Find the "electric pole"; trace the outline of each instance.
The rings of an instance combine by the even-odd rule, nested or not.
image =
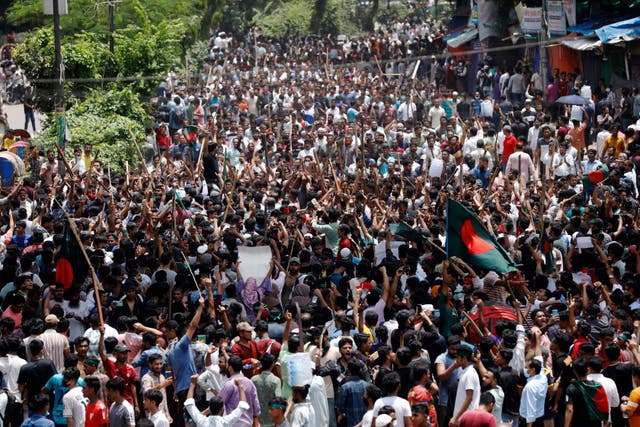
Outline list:
[[[546,0],[542,0],[542,11],[541,30],[539,39],[540,41],[539,51],[540,53],[540,75],[543,88],[543,100],[546,101],[547,99],[547,71],[548,67],[547,46],[547,34],[546,11]]]
[[[109,50],[112,55],[114,52],[114,38],[113,34],[115,29],[114,21],[115,7],[115,0],[108,0],[108,10],[109,32]]]
[[[54,64],[55,86],[54,104],[55,108],[61,112],[63,112],[64,106],[64,76],[62,59],[61,48],[60,19],[59,0],[52,0],[53,8],[54,38]]]

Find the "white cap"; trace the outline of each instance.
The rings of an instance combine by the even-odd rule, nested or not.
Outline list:
[[[391,416],[387,414],[382,414],[377,417],[376,416],[375,427],[384,427],[393,422],[393,420]]]
[[[351,253],[350,249],[345,247],[340,250],[340,256],[342,259],[346,259],[350,257],[351,257]]]

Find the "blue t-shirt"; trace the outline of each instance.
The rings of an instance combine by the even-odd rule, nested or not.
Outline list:
[[[63,415],[64,406],[63,401],[63,395],[69,391],[68,387],[63,386],[63,374],[60,373],[53,376],[48,380],[45,386],[47,389],[54,393],[54,404],[51,410],[51,412],[53,419],[56,424],[67,424],[67,419]],[[83,379],[79,377],[77,384],[78,386],[83,387],[84,383]]]
[[[196,370],[194,360],[191,351],[191,341],[188,335],[186,333],[171,349],[167,355],[169,363],[172,367],[175,383],[175,388],[176,392],[188,390],[191,376],[196,374]]]
[[[31,417],[27,419],[23,422],[21,427],[54,427],[55,425],[53,421],[39,414],[36,414]],[[66,418],[65,421],[66,423]]]

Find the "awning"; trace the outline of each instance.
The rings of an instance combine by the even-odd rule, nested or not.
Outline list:
[[[599,39],[595,38],[575,38],[577,39],[572,39],[562,40],[561,44],[570,48],[574,50],[583,51],[589,51],[594,49],[602,45],[602,43]]]
[[[634,18],[601,27],[595,31],[600,40],[604,43],[618,43],[624,41],[629,41],[640,38],[640,17]]]
[[[477,28],[468,28],[468,29],[448,40],[447,41],[448,46],[453,47],[451,48],[456,48],[465,44],[473,40],[478,36],[478,32]]]

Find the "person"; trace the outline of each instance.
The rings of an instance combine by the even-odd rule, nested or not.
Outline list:
[[[239,391],[235,380],[240,380],[243,384],[243,392],[246,396],[245,401],[249,404],[249,409],[243,412],[238,420],[236,420],[236,425],[249,427],[258,425],[261,410],[255,385],[250,379],[246,378],[242,372],[242,360],[236,356],[231,356],[228,361],[229,380],[223,385],[218,395],[224,401],[225,413],[231,413],[239,404]]]
[[[30,404],[30,408],[33,414],[21,424],[22,427],[54,427],[55,425],[53,421],[47,418],[47,415],[49,407],[49,397],[43,393],[37,393],[31,397]]]
[[[42,391],[47,394],[53,394],[54,399],[51,410],[51,416],[57,426],[62,426],[67,424],[67,420],[64,414],[64,395],[70,390],[64,379],[64,371],[54,375],[48,379]],[[74,354],[70,354],[65,357],[65,371],[69,368],[77,367],[77,356]],[[83,379],[79,379],[76,384],[81,387],[83,386]]]
[[[17,381],[22,401],[28,403],[31,395],[33,396],[41,392],[48,379],[56,374],[56,368],[52,360],[45,358],[44,347],[44,343],[38,339],[34,339],[29,344],[32,357],[31,361],[22,366],[20,369]]]
[[[291,427],[310,427],[314,425],[315,413],[312,405],[307,399],[309,388],[309,386],[294,386],[292,389],[292,394],[293,408],[290,417],[291,421],[290,423]]]
[[[137,379],[135,371],[131,365],[127,363],[128,358],[129,348],[122,344],[117,344],[114,348],[113,353],[115,356],[115,361],[111,360],[104,351],[104,328],[100,327],[101,337],[99,347],[99,354],[103,364],[105,371],[110,378],[117,377],[122,378],[126,385],[122,394],[126,400],[133,405],[137,417],[140,413],[140,408],[138,402],[136,383]]]
[[[350,359],[347,364],[347,376],[341,384],[337,403],[338,413],[338,422],[341,423],[344,419],[347,427],[353,427],[362,419],[367,410],[366,403],[362,398],[369,384],[361,378],[362,372],[365,367],[358,359]]]
[[[191,376],[196,373],[195,366],[191,349],[191,342],[193,339],[201,317],[204,305],[204,300],[201,296],[198,300],[198,307],[184,335],[178,339],[175,333],[175,328],[171,333],[166,335],[172,337],[168,348],[167,359],[172,369],[174,379],[174,388],[180,402],[184,402],[189,386]],[[177,419],[178,426],[182,426],[182,416]]]
[[[478,374],[474,367],[472,350],[466,346],[461,346],[457,349],[456,356],[456,363],[460,366],[461,370],[459,376],[454,407],[454,415],[449,422],[449,426],[454,426],[458,424],[458,421],[462,414],[469,410],[472,410],[478,407],[480,395],[480,382]]]
[[[165,418],[170,421],[172,420],[167,403],[167,388],[173,385],[173,377],[166,378],[162,373],[163,367],[163,358],[160,354],[154,353],[149,358],[149,371],[142,377],[140,382],[141,392],[144,396],[146,392],[153,390],[159,392],[162,398],[158,404],[159,408],[163,411]]]
[[[387,405],[393,407],[396,414],[396,424],[398,427],[411,426],[411,408],[408,401],[398,396],[401,385],[400,375],[397,372],[393,371],[385,375],[382,380],[383,390],[387,396],[377,399],[373,408],[373,423],[375,423],[379,412],[382,407]]]
[[[68,338],[62,334],[58,333],[56,329],[58,325],[59,321],[58,317],[54,314],[49,314],[44,318],[45,330],[38,338],[44,345],[44,349],[49,358],[54,362],[57,371],[61,372],[64,368],[64,356],[70,353],[70,348]]]
[[[523,389],[520,404],[520,415],[526,422],[527,427],[531,427],[536,423],[540,424],[545,411],[545,405],[548,387],[548,381],[542,367],[543,361],[541,356],[536,356],[536,358],[528,362],[527,371],[528,378],[525,386]],[[540,339],[540,332],[536,331],[537,335],[536,339]]]
[[[492,393],[485,392],[480,395],[478,408],[470,410],[462,414],[457,425],[460,427],[493,427],[497,426],[495,419],[491,414],[495,400]]]
[[[170,425],[169,421],[162,409],[160,407],[163,400],[163,394],[158,390],[148,390],[143,393],[143,406],[148,417],[153,423],[154,427],[169,427]]]
[[[583,358],[573,361],[573,368],[577,381],[569,385],[566,391],[567,399],[567,403],[565,413],[565,425],[573,427],[581,426],[592,427],[601,426],[602,422],[608,420],[609,408],[609,404],[604,389],[601,384],[591,381],[587,379],[588,369],[587,361]]]
[[[94,377],[87,377],[84,382],[83,390],[83,394],[87,400],[85,411],[85,427],[106,427],[108,424],[108,410],[103,401],[99,399],[99,394],[101,387],[100,380]]]
[[[80,373],[76,367],[65,368],[63,375],[63,380],[68,390],[63,397],[63,415],[67,421],[67,427],[84,427],[86,418],[86,401],[83,392],[83,387],[78,384]]]
[[[238,404],[236,408],[231,411],[227,415],[223,415],[225,409],[225,405],[223,401],[219,396],[215,396],[208,401],[209,416],[203,415],[197,408],[193,397],[198,378],[198,375],[193,375],[190,380],[190,387],[187,393],[187,399],[184,403],[185,408],[193,420],[197,427],[226,427],[235,425],[242,415],[250,409],[244,389],[244,382],[240,377],[233,380],[234,385],[237,387],[238,395]]]
[[[109,380],[106,385],[108,398],[112,403],[109,409],[109,427],[135,427],[135,414],[134,409],[130,402],[125,399],[124,396],[126,386],[125,382],[121,377],[117,376]]]
[[[289,422],[285,416],[285,414],[287,407],[287,400],[280,396],[275,398],[269,402],[268,408],[269,420],[273,423],[274,427],[290,427]]]
[[[260,358],[260,365],[261,373],[252,377],[251,380],[255,386],[261,410],[260,417],[260,424],[265,425],[271,422],[270,416],[270,412],[262,409],[263,408],[268,408],[271,401],[276,397],[281,396],[281,380],[272,373],[272,369],[276,358],[270,353],[264,353]]]

